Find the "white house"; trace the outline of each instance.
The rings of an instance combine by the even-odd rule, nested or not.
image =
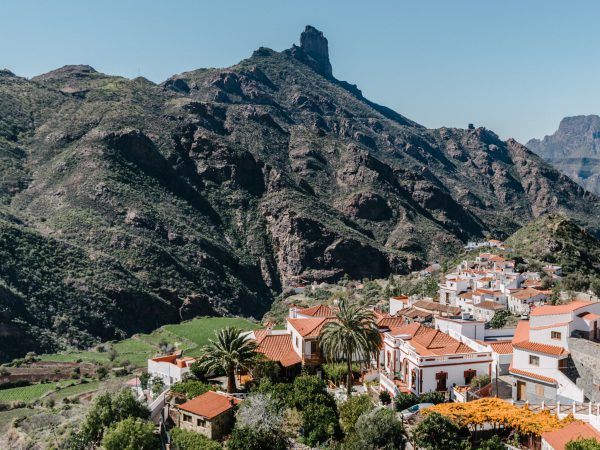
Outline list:
[[[411,392],[418,395],[431,391],[447,391],[454,385],[468,385],[473,377],[484,374],[491,374],[492,368],[492,355],[489,351],[479,352],[447,334],[417,323],[411,323],[394,329],[384,334],[384,368],[380,374],[380,389],[389,391],[392,395],[396,395],[400,392]]]
[[[529,320],[520,320],[513,339],[513,356],[510,372],[515,378],[513,389],[513,399],[519,401],[527,400],[531,403],[538,403],[542,401],[584,402],[584,393],[569,376],[569,336],[576,335],[594,340],[600,339],[598,324],[600,317],[600,303],[585,301],[574,301],[564,305],[546,305],[532,309]]]
[[[469,290],[469,280],[465,278],[459,276],[453,275],[447,275],[444,283],[439,283],[439,300],[441,304],[448,304],[454,306],[456,305],[456,299],[457,295],[468,290]]]
[[[508,373],[510,364],[512,360],[512,339],[515,332],[515,328],[503,328],[497,329],[485,328],[485,321],[468,319],[456,319],[437,317],[435,320],[435,328],[448,334],[452,337],[470,346],[475,350],[482,352],[491,352],[493,361],[492,368],[492,375],[498,374],[503,375]]]
[[[182,352],[180,351],[169,355],[148,359],[148,364],[147,368],[148,372],[152,378],[157,377],[161,378],[166,386],[170,386],[175,383],[181,382],[190,371],[190,367],[197,359],[190,357],[182,357]]]
[[[507,294],[508,308],[511,313],[518,315],[524,315],[529,314],[532,306],[538,306],[544,304],[548,299],[548,292],[532,288],[520,289],[510,290]]]

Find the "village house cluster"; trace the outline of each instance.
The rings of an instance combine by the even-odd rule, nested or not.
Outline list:
[[[573,378],[573,360],[570,350],[572,337],[592,342],[599,340],[600,302],[576,300],[560,305],[547,304],[551,294],[543,285],[543,280],[557,280],[561,275],[561,267],[548,265],[539,272],[516,272],[515,261],[490,253],[481,253],[473,260],[465,260],[439,284],[439,299],[401,295],[389,298],[389,313],[373,309],[382,344],[378,355],[364,365],[363,376],[355,381],[357,388],[387,391],[393,397],[403,393],[411,393],[417,396],[433,391],[444,392],[449,400],[462,401],[490,395],[492,384],[501,379],[509,385],[506,401],[540,404],[560,403],[565,404],[584,402],[591,395]],[[275,329],[270,322],[263,328],[248,332],[245,337],[256,342],[258,352],[279,365],[281,376],[291,379],[303,371],[319,375],[326,360],[319,346],[320,335],[326,324],[336,320],[336,302],[330,306],[321,304],[307,308],[290,305],[283,329]],[[176,426],[203,434],[212,439],[218,439],[230,432],[235,408],[243,398],[220,392],[209,392],[182,404],[165,405],[164,398],[158,417],[169,417]],[[167,388],[189,376],[190,368],[195,359],[183,356],[180,352],[148,360],[148,374],[161,379]],[[518,317],[511,325],[493,328],[489,324],[496,312],[504,310]],[[472,381],[477,377],[488,380],[486,385],[473,390]],[[547,435],[546,448],[555,448],[549,443],[558,439],[555,435]],[[501,242],[489,241],[488,246],[503,247]],[[154,404],[160,398],[149,398]],[[598,433],[587,428],[586,433]]]

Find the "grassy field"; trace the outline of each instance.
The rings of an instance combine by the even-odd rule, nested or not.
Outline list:
[[[161,342],[167,342],[183,350],[185,354],[193,356],[198,355],[202,346],[208,343],[209,338],[214,337],[216,331],[227,326],[234,326],[244,330],[251,330],[259,327],[259,325],[249,320],[242,318],[203,317],[177,324],[164,326],[149,334],[138,334],[128,339],[111,344],[117,354],[115,361],[118,364],[126,361],[138,367],[145,367],[147,359],[157,354]],[[104,363],[109,362],[109,352],[89,351],[72,351],[45,355],[41,356],[42,361],[72,362],[79,361]]]
[[[19,400],[24,401],[30,401],[39,398],[46,393],[54,390],[59,383],[47,383],[43,384],[35,384],[33,385],[8,389],[0,390],[0,403],[8,403]]]
[[[34,413],[34,409],[24,408],[12,409],[14,410],[4,411],[0,412],[0,433],[5,432],[11,425],[13,419],[30,416]]]
[[[168,325],[163,328],[177,336],[194,344],[194,346],[188,349],[187,355],[195,356],[199,354],[202,346],[206,345],[210,339],[215,338],[215,332],[220,329],[229,326],[233,326],[243,330],[257,329],[259,325],[243,318],[198,318],[190,321],[175,325]]]

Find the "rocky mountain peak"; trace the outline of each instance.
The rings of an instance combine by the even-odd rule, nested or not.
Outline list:
[[[36,81],[49,80],[72,79],[84,78],[98,74],[98,72],[92,67],[88,65],[66,65],[58,69],[31,78]]]
[[[300,47],[294,45],[289,52],[295,57],[310,66],[318,72],[328,77],[332,77],[332,67],[329,60],[328,44],[328,40],[324,37],[323,33],[311,25],[307,25],[301,34],[300,39]]]

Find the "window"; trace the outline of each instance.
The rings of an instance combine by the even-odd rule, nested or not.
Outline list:
[[[561,338],[561,332],[553,331],[551,331],[551,339],[560,340]]]
[[[206,421],[203,419],[198,418],[197,421],[197,426],[204,427],[206,426]]]
[[[544,395],[544,386],[536,384],[535,387],[535,394],[538,396],[543,397]]]
[[[470,370],[468,370],[464,372],[465,384],[468,385],[470,384],[472,379],[476,376],[476,370],[468,369]]]
[[[298,347],[299,347],[299,339],[296,335],[295,342],[295,346]]]
[[[187,414],[183,414],[183,421],[186,422],[190,422],[190,423],[192,422],[192,418],[191,416]]]
[[[539,361],[540,363],[539,356],[529,355],[529,364],[535,366],[539,366]]]

